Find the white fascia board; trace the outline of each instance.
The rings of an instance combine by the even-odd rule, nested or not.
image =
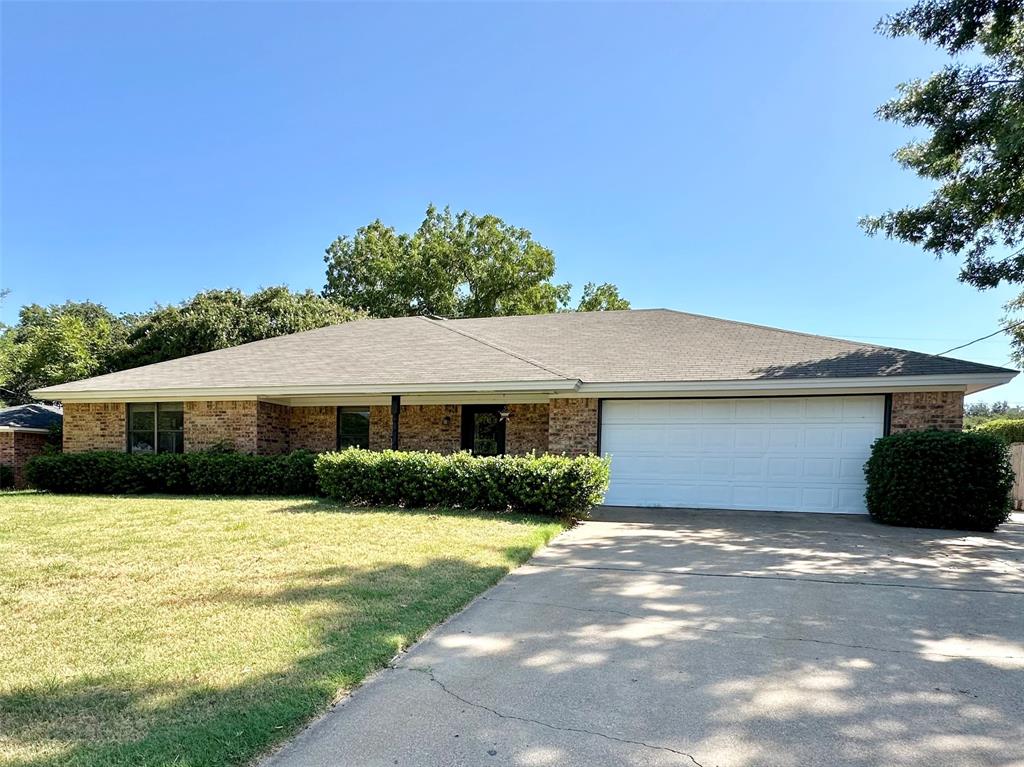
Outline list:
[[[807,393],[811,394],[830,393],[840,394],[863,393],[885,393],[901,391],[918,391],[957,390],[972,393],[1007,383],[1015,376],[1015,372],[1001,373],[947,375],[937,376],[888,376],[853,378],[736,380],[680,382],[584,383],[572,396],[606,397],[610,398],[628,396],[727,396]],[[566,396],[558,393],[555,397]]]
[[[275,399],[309,397],[387,396],[420,394],[429,395],[442,395],[450,393],[474,393],[479,394],[528,392],[552,394],[559,392],[575,391],[579,384],[579,380],[555,379],[540,381],[504,381],[473,383],[443,383],[327,386],[323,385],[246,387],[147,388],[114,390],[64,390],[57,386],[30,392],[34,397],[69,402],[146,402],[157,401]]]
[[[46,434],[50,433],[50,430],[45,428],[26,427],[14,426],[8,426],[0,426],[0,432],[18,432],[33,433]]]
[[[402,405],[446,405],[479,404],[514,404],[547,403],[553,394],[546,392],[537,393],[529,392],[495,392],[491,393],[443,394],[424,394],[402,395],[401,399]],[[268,399],[264,400],[294,407],[305,406],[343,406],[390,405],[390,397],[377,395],[348,395],[324,397],[291,397]]]

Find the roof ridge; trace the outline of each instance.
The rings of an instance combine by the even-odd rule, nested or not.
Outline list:
[[[466,331],[456,329],[446,324],[448,320],[433,320],[427,317],[422,316],[418,318],[435,326],[442,327],[446,330],[457,334],[493,349],[559,377],[568,380],[579,380],[577,376],[572,376],[542,364],[532,359],[514,352],[501,346],[478,337]]]

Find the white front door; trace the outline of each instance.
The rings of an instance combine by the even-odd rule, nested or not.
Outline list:
[[[865,513],[863,467],[875,439],[883,435],[884,396],[825,396],[721,399],[605,400],[602,405],[601,452],[612,456],[611,483],[606,499],[608,505]]]

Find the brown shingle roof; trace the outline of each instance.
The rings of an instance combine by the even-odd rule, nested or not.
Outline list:
[[[726,381],[1011,373],[1006,369],[954,359],[660,309],[593,313],[570,313],[477,319],[437,320],[420,317],[356,321],[115,373],[40,390],[39,396],[59,398],[59,393],[198,388],[365,387],[369,390],[407,385],[538,384]]]

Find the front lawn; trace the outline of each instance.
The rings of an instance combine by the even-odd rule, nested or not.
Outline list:
[[[177,767],[238,765],[296,731],[300,725],[435,624],[487,588],[562,529],[558,522],[523,516],[480,513],[352,509],[323,500],[87,497],[0,493],[0,761],[2,765]]]

